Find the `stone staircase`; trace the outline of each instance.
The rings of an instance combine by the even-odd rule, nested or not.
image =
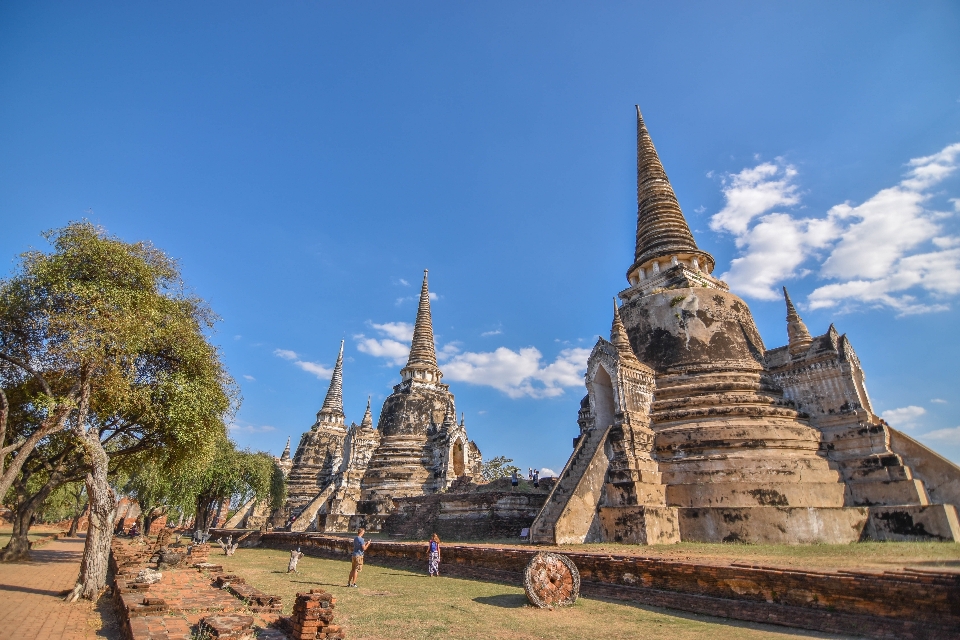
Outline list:
[[[604,448],[610,430],[609,426],[591,429],[582,435],[543,507],[531,527],[531,542],[549,544],[581,543],[591,541],[599,541],[599,522],[597,510],[602,494],[604,481],[608,463]]]
[[[333,493],[336,487],[336,482],[330,482],[321,492],[317,494],[298,516],[290,526],[290,530],[296,532],[301,532],[305,531],[309,528],[321,507]]]

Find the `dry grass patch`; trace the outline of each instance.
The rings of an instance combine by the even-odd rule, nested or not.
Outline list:
[[[755,639],[764,638],[813,638],[838,637],[765,625],[745,623],[614,601],[584,598],[571,608],[552,611],[540,610],[529,606],[520,586],[447,577],[436,578],[404,569],[366,565],[360,576],[358,589],[345,588],[349,562],[306,557],[301,560],[298,574],[286,574],[288,552],[268,549],[239,549],[234,557],[212,555],[211,561],[223,564],[225,569],[245,577],[247,581],[265,592],[283,596],[285,613],[290,614],[295,593],[318,587],[329,591],[337,597],[337,624],[344,625],[351,640],[476,639],[530,640],[539,639],[600,638],[614,640],[642,638],[698,639],[706,637]]]

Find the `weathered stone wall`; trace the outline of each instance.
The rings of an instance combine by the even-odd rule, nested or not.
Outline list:
[[[547,498],[547,493],[529,493],[503,491],[493,492],[451,494],[447,493],[411,498],[395,499],[395,511],[385,520],[382,531],[387,534],[426,540],[432,533],[436,533],[444,540],[470,540],[518,538],[522,529],[530,527]]]
[[[955,638],[960,624],[960,574],[934,570],[906,570],[879,574],[864,572],[810,572],[757,567],[704,565],[673,560],[563,551],[579,568],[582,592],[718,616],[878,638]],[[442,570],[447,574],[521,583],[523,569],[538,549],[523,549],[445,544]],[[263,536],[263,546],[286,549],[298,546],[307,554],[346,559],[352,548],[350,538],[274,533]],[[424,544],[374,541],[364,561],[375,564],[399,563],[426,568],[426,549]]]

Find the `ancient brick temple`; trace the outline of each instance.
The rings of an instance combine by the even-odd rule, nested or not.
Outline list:
[[[460,476],[479,476],[483,458],[476,444],[468,439],[464,422],[457,423],[454,396],[441,381],[443,375],[437,362],[432,325],[427,274],[425,270],[408,363],[401,371],[401,382],[384,402],[378,425],[374,430],[369,399],[361,424],[346,427],[342,401],[342,344],[325,400],[314,425],[301,438],[287,480],[287,506],[292,530],[346,531],[362,524],[371,530],[377,530],[393,508],[393,498],[418,496],[439,492],[450,486]]]
[[[580,430],[572,455],[532,529],[534,541],[562,543],[596,541],[651,543],[685,540],[781,543],[927,539],[960,540],[956,506],[960,501],[960,468],[884,423],[873,413],[860,364],[847,337],[831,327],[822,336],[812,337],[786,294],[788,345],[767,351],[757,330],[748,305],[713,275],[714,257],[698,248],[637,108],[638,208],[635,260],[626,272],[629,287],[618,294],[623,306],[615,304],[610,340],[599,339],[589,358],[586,376],[587,393],[578,415]]]

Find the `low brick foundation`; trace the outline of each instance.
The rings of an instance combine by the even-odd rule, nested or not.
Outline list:
[[[287,634],[271,626],[277,622],[282,605],[279,597],[266,594],[245,583],[241,577],[223,573],[221,566],[209,563],[189,564],[191,556],[187,555],[182,565],[162,570],[162,576],[146,569],[153,569],[158,564],[150,561],[157,553],[147,546],[115,539],[112,547],[111,568],[114,574],[113,594],[124,640],[190,640],[202,627],[207,635],[226,640],[253,640],[255,631],[257,640],[286,640]]]
[[[836,633],[852,634],[877,638],[926,639],[957,638],[960,627],[960,574],[934,570],[910,570],[879,572],[822,572],[787,570],[735,564],[718,566],[649,558],[592,553],[564,552],[576,565],[580,573],[582,593],[715,616]],[[521,584],[523,569],[537,550],[444,544],[442,571],[446,574]],[[346,560],[353,546],[349,538],[311,534],[267,533],[260,539],[263,546],[280,549],[299,548],[308,555]],[[411,566],[426,571],[426,544],[374,541],[364,558],[367,563]]]

